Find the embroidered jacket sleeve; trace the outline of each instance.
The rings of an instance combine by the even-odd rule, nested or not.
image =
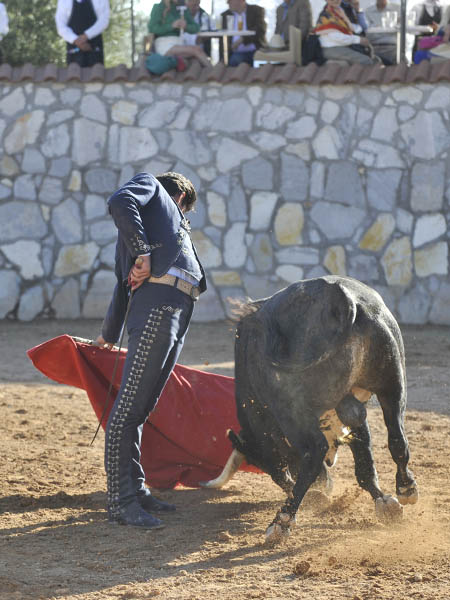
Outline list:
[[[158,192],[158,182],[152,175],[145,173],[139,173],[110,197],[108,201],[109,210],[127,248],[132,257],[136,257],[139,255],[151,253],[151,248],[144,229],[140,214],[140,209],[153,199]]]

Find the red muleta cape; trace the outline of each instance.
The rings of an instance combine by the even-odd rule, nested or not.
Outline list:
[[[141,450],[141,460],[149,486],[161,489],[173,488],[178,484],[190,487],[198,487],[200,482],[218,477],[233,449],[226,435],[228,429],[240,430],[235,407],[233,378],[197,370],[177,364],[172,373],[155,408],[144,425]],[[106,350],[75,339],[67,334],[52,339],[26,351],[35,367],[48,377],[58,382],[85,390],[99,421],[103,412],[118,349]],[[119,388],[127,350],[121,350],[116,374],[107,411],[101,425],[105,428],[108,416]],[[253,472],[260,472],[257,468],[244,463],[241,469]]]

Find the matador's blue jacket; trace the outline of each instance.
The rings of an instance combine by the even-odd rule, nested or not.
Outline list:
[[[164,276],[172,265],[184,270],[200,281],[199,288],[201,292],[206,291],[206,281],[203,269],[189,235],[189,223],[175,202],[169,195],[161,184],[153,175],[146,173],[138,173],[108,199],[109,211],[112,216],[118,231],[115,259],[115,271],[117,282],[109,308],[102,327],[102,335],[106,342],[116,342],[119,337],[125,315],[128,299],[127,277],[137,255],[151,253],[151,275],[158,277]]]

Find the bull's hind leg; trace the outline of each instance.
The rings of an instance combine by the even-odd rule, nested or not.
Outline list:
[[[375,502],[376,514],[378,519],[385,523],[393,523],[401,520],[402,516],[402,508],[398,501],[393,496],[384,494],[379,486],[377,473],[372,452],[370,431],[367,419],[365,419],[363,423],[352,430],[352,438],[350,443],[350,447],[354,458],[355,468],[355,474],[358,482],[362,489],[368,491]]]
[[[309,428],[303,423],[302,431],[288,435],[288,440],[296,440],[293,445],[298,454],[299,460],[299,475],[295,484],[283,507],[277,513],[273,521],[266,531],[266,542],[271,544],[276,543],[283,537],[289,535],[290,531],[290,525],[295,522],[295,517],[300,504],[302,500],[309,488],[316,479],[321,471],[324,459],[328,448],[328,444],[317,423],[311,423]],[[282,428],[286,433],[286,427]]]
[[[348,437],[355,464],[355,474],[358,482],[362,489],[368,491],[375,502],[377,517],[382,521],[389,523],[400,520],[402,516],[402,508],[398,501],[390,495],[385,495],[380,488],[372,451],[370,429],[368,424],[366,406],[350,393],[339,404],[336,411],[342,423],[350,428],[350,433]]]
[[[375,501],[384,495],[379,486],[377,474],[372,451],[370,430],[367,418],[367,412],[365,404],[361,402],[352,394],[348,394],[342,400],[335,410],[341,422],[350,429],[349,444],[353,455],[355,467],[355,476],[361,488],[369,492],[371,496]]]
[[[388,432],[388,444],[391,455],[397,466],[396,483],[396,492],[400,503],[404,505],[409,504],[415,504],[418,500],[418,489],[413,474],[408,468],[409,456],[409,448],[406,436],[404,430],[404,415],[406,403],[402,395],[391,395],[391,396],[379,394],[378,399],[382,408],[385,422]]]
[[[377,473],[374,461],[371,445],[371,436],[368,422],[366,418],[358,427],[352,429],[350,445],[354,460],[355,468],[355,475],[360,487],[368,492],[375,501],[384,495],[379,486]]]

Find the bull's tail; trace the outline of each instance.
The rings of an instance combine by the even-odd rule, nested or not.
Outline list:
[[[243,454],[238,451],[239,450],[234,449],[227,462],[221,474],[215,479],[205,482],[198,482],[201,487],[218,489],[224,486],[233,476],[237,471],[241,465],[245,458]]]

